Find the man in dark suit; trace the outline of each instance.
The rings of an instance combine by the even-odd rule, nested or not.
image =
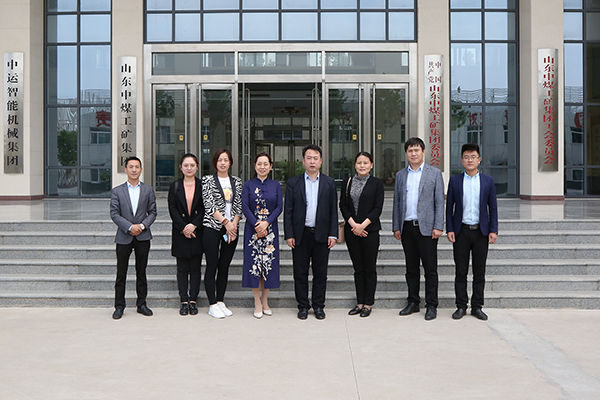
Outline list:
[[[126,306],[125,291],[127,272],[129,260],[132,250],[135,251],[136,285],[137,297],[137,312],[150,317],[153,313],[146,305],[147,289],[146,270],[151,238],[150,225],[155,221],[157,213],[156,208],[156,198],[153,188],[139,181],[142,170],[141,160],[136,157],[129,157],[125,162],[125,170],[128,178],[126,182],[112,189],[111,193],[110,212],[111,219],[118,227],[115,239],[117,262],[117,271],[115,287],[115,310],[113,314],[113,319],[120,319]]]
[[[495,243],[497,239],[498,227],[498,218],[496,192],[492,177],[478,172],[478,166],[481,161],[479,146],[475,144],[464,144],[462,148],[462,156],[461,161],[465,169],[465,173],[451,177],[448,188],[446,209],[447,215],[447,236],[449,241],[453,243],[454,257],[456,269],[455,278],[455,290],[457,310],[452,315],[452,319],[460,319],[465,315],[468,301],[467,286],[467,277],[469,266],[469,257],[472,253],[473,285],[473,295],[471,299],[471,314],[481,320],[487,320],[488,316],[483,311],[486,261],[489,244]]]
[[[284,213],[284,229],[286,242],[292,248],[295,292],[299,310],[298,319],[307,319],[310,306],[308,296],[308,280],[310,264],[312,260],[313,281],[312,294],[312,305],[316,319],[325,319],[324,311],[329,251],[335,245],[338,233],[337,204],[337,193],[335,184],[332,178],[319,172],[322,162],[322,152],[319,146],[312,144],[303,148],[303,164],[305,168],[305,173],[289,179],[286,185]]]
[[[433,320],[437,317],[438,295],[437,249],[438,238],[443,234],[444,205],[444,189],[443,178],[440,170],[424,162],[424,156],[425,144],[419,137],[412,137],[405,142],[405,149],[409,165],[398,172],[396,176],[392,220],[394,237],[402,242],[406,263],[406,280],[408,288],[407,305],[400,311],[399,315],[409,315],[419,311],[420,263],[423,264],[425,279],[426,320]]]

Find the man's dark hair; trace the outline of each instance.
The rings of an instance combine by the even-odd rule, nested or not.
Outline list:
[[[311,150],[318,151],[320,155],[320,158],[322,158],[322,151],[320,147],[318,145],[314,144],[309,144],[302,149],[302,153],[303,159],[307,150]]]
[[[425,148],[425,144],[422,139],[421,139],[417,137],[410,137],[405,143],[405,147],[404,145],[405,151],[405,152],[409,150],[407,149],[412,146],[419,146],[424,152]]]
[[[479,157],[480,155],[480,149],[478,144],[474,143],[466,143],[468,144],[464,144],[461,149],[461,157],[463,156],[466,151],[476,151]]]
[[[142,167],[142,163],[140,159],[138,157],[134,156],[131,156],[125,159],[125,168],[127,167],[129,162],[132,161],[138,161],[140,165],[140,169]]]

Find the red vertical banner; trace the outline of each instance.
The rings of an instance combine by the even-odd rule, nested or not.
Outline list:
[[[424,101],[426,156],[426,162],[431,165],[436,167],[443,171],[444,163],[443,138],[442,135],[444,125],[443,116],[444,105],[443,98],[443,55],[424,55],[425,76]]]
[[[538,49],[538,160],[538,171],[558,171],[558,156],[559,152],[558,145],[558,66],[557,61],[558,49]]]

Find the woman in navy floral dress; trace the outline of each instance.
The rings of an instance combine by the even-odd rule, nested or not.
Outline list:
[[[266,153],[258,153],[255,160],[256,177],[244,183],[242,191],[242,210],[246,218],[244,234],[244,261],[242,277],[242,286],[252,288],[255,302],[254,316],[259,319],[264,315],[273,315],[268,305],[268,290],[274,288],[278,288],[280,283],[279,264],[279,239],[277,219],[283,208],[282,190],[279,182],[267,178],[273,166],[271,157]],[[262,297],[260,292],[262,288]]]

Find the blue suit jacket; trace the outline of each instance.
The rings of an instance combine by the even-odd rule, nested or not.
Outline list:
[[[498,217],[496,192],[494,182],[492,177],[480,173],[479,223],[482,234],[486,236],[491,232],[498,233]],[[463,187],[464,173],[450,177],[449,186],[448,185],[446,210],[447,216],[446,220],[447,228],[447,232],[453,232],[458,235],[462,226],[463,210]]]

